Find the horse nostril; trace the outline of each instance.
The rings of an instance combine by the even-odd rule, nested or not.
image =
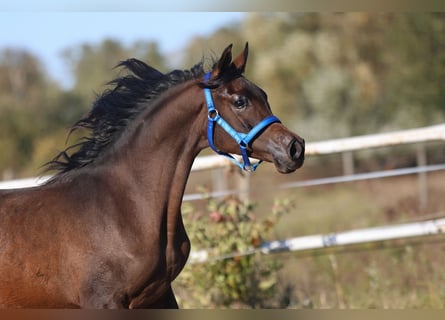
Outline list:
[[[302,143],[300,143],[295,137],[290,144],[289,151],[289,155],[291,159],[296,160],[300,158],[304,153],[304,139]]]

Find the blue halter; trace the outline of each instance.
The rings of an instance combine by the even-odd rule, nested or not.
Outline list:
[[[259,165],[263,161],[260,161],[252,165],[247,154],[247,148],[249,144],[260,132],[273,123],[280,121],[276,116],[269,116],[261,121],[247,133],[238,132],[220,116],[214,105],[211,92],[209,88],[204,88],[204,92],[208,110],[208,117],[207,136],[209,145],[213,151],[228,158],[243,170],[253,172]],[[216,123],[223,129],[236,141],[239,146],[243,161],[243,164],[230,154],[219,150],[215,146],[213,137],[214,135],[214,124]],[[211,73],[210,72],[205,75],[205,82],[209,81]]]

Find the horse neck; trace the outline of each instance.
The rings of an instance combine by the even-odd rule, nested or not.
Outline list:
[[[131,190],[133,198],[138,195],[142,202],[148,205],[150,209],[171,216],[180,215],[180,208],[185,187],[194,159],[197,155],[207,144],[205,137],[206,115],[203,94],[194,81],[189,81],[171,89],[159,98],[157,105],[139,116],[132,127],[126,135],[122,137],[115,149],[115,155],[111,155],[113,176],[118,181],[123,181],[126,185],[123,190]],[[147,217],[139,217],[143,219]]]

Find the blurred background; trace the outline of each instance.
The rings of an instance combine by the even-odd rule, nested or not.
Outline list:
[[[445,122],[445,14],[441,13],[200,13],[19,13],[1,13],[0,60],[0,181],[40,175],[42,165],[64,148],[69,127],[91,108],[94,99],[119,72],[112,68],[121,60],[136,57],[165,72],[175,68],[188,69],[205,57],[216,56],[229,44],[233,42],[235,55],[248,40],[250,47],[246,76],[266,91],[274,113],[290,128],[310,142],[434,125]],[[280,255],[281,265],[272,281],[273,296],[287,302],[279,307],[318,308],[368,308],[445,307],[444,244],[435,239],[427,242],[402,242],[389,247],[300,256],[288,254]],[[266,217],[278,198],[292,200],[293,210],[276,221],[270,240],[316,233],[325,233],[444,216],[445,205],[443,198],[445,175],[441,172],[427,175],[428,203],[420,202],[417,176],[410,176],[279,191],[274,186],[283,183],[345,174],[344,155],[334,155],[309,157],[301,170],[289,177],[276,174],[272,165],[265,165],[250,178],[251,189],[248,200],[257,204],[254,210],[259,217]],[[356,152],[349,158],[350,174],[418,165],[418,144]],[[196,298],[179,286],[185,307],[256,306],[229,300]],[[433,142],[421,144],[426,164],[443,163],[445,156],[444,143]],[[191,178],[186,191],[195,192],[214,188],[214,175],[198,173]],[[240,174],[230,169],[222,173],[227,181],[224,187],[230,187]],[[210,205],[205,199],[194,204],[193,212],[205,212]]]
[[[38,167],[53,155],[64,141],[66,129],[91,107],[95,94],[104,90],[105,84],[118,74],[113,68],[120,60],[136,57],[166,72],[174,68],[188,69],[205,56],[218,55],[230,42],[235,45],[234,51],[242,49],[246,40],[252,48],[246,75],[267,91],[274,112],[309,141],[342,137],[429,125],[442,122],[445,116],[444,99],[445,55],[444,14],[414,13],[409,14],[393,13],[384,14],[362,13],[328,14],[272,13],[268,14],[246,13],[158,13],[129,14],[109,13],[19,13],[2,13],[0,49],[0,149],[0,177],[11,178],[33,175]]]

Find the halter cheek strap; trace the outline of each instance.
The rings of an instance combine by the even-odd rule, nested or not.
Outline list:
[[[247,133],[238,132],[220,116],[216,108],[215,108],[211,92],[209,88],[204,88],[204,93],[207,105],[208,113],[207,138],[211,149],[217,153],[228,158],[243,170],[254,172],[262,161],[260,161],[252,165],[248,155],[247,148],[250,142],[261,132],[271,124],[280,121],[276,116],[269,116],[261,121]],[[240,152],[242,157],[243,163],[239,161],[229,153],[223,152],[217,149],[214,143],[214,133],[215,123],[221,127],[225,131],[236,141],[240,148]],[[209,81],[211,73],[210,72],[205,75],[205,82]]]

